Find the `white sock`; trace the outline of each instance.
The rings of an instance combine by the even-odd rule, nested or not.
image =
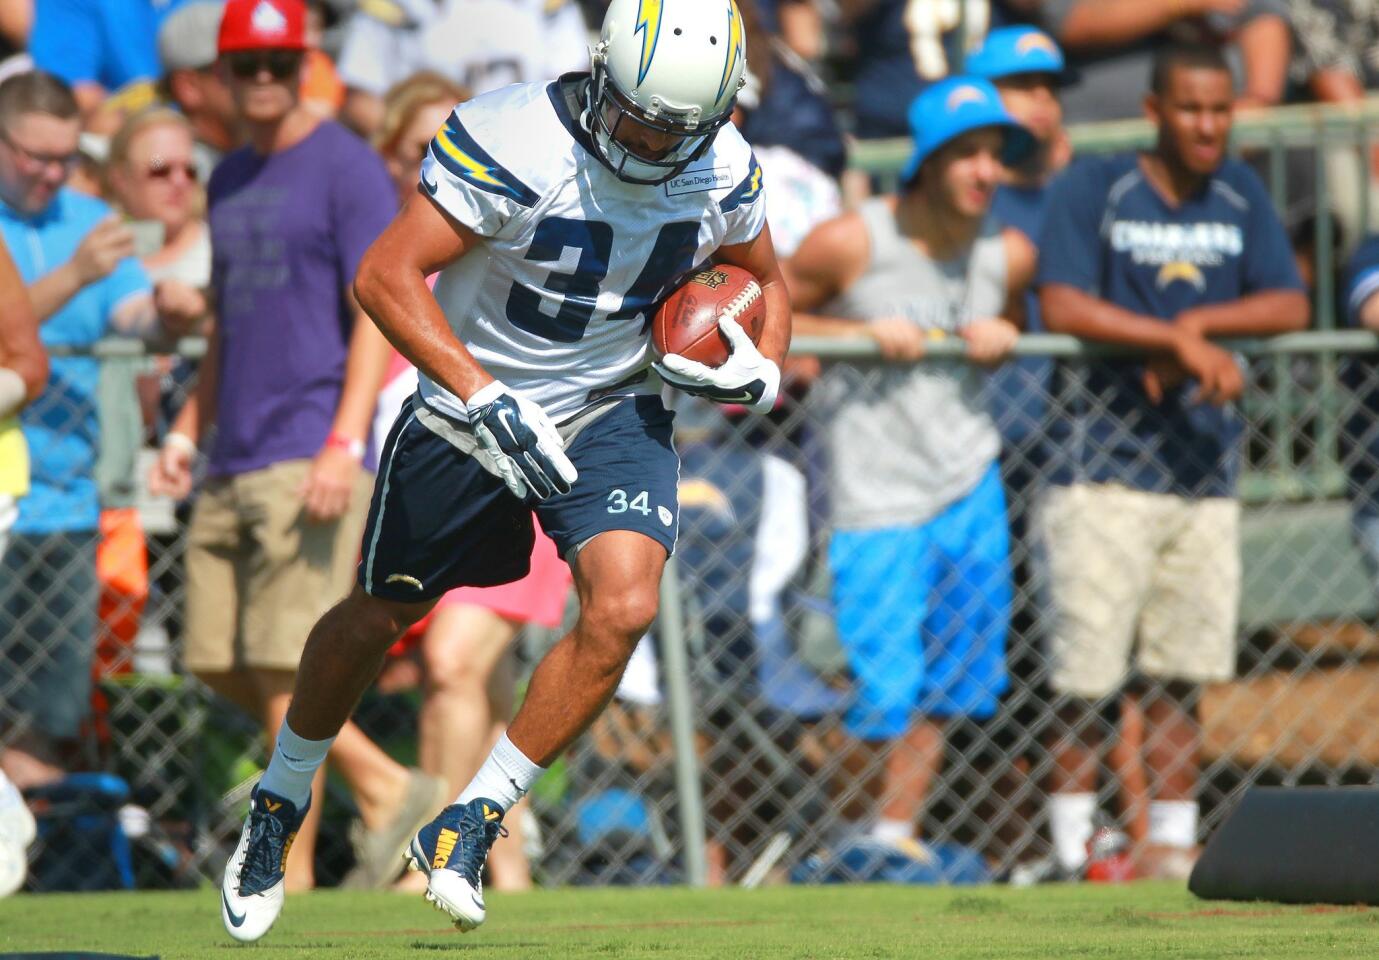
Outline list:
[[[518,802],[545,772],[545,768],[539,767],[521,752],[504,733],[474,778],[460,793],[455,803],[463,804],[481,798],[496,802],[506,811]]]
[[[1049,799],[1049,818],[1051,838],[1057,859],[1064,869],[1075,870],[1085,862],[1087,857],[1086,846],[1093,832],[1093,820],[1097,804],[1095,793],[1055,793]]]
[[[869,833],[872,838],[880,841],[890,843],[913,839],[915,834],[913,822],[881,818],[871,828]]]
[[[1149,805],[1148,843],[1186,849],[1196,846],[1199,812],[1199,806],[1196,801],[1186,800],[1171,801],[1153,800]]]
[[[284,720],[280,728],[268,768],[259,783],[260,788],[290,801],[300,809],[310,798],[311,782],[316,772],[324,762],[335,737],[322,740],[306,740],[295,734]]]

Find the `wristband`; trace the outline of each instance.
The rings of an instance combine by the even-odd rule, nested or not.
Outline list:
[[[163,446],[188,455],[194,458],[198,450],[198,444],[187,435],[173,430],[164,437]]]
[[[362,461],[365,451],[365,444],[363,440],[351,438],[339,433],[333,432],[326,438],[325,448],[338,449],[344,451],[357,461]]]

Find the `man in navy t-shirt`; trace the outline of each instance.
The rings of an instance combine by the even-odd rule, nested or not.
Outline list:
[[[1233,83],[1218,48],[1174,45],[1157,54],[1145,111],[1159,130],[1152,152],[1076,161],[1052,189],[1037,279],[1048,330],[1135,348],[1148,356],[1071,365],[1059,372],[1076,378],[1061,395],[1074,398],[1050,429],[1062,449],[1051,487],[1035,519],[1047,552],[1052,612],[1050,679],[1072,734],[1057,746],[1050,828],[1065,867],[1081,860],[1095,806],[1097,705],[1118,693],[1132,670],[1146,680],[1142,698],[1153,735],[1144,755],[1153,786],[1146,860],[1154,873],[1181,874],[1190,866],[1196,843],[1199,727],[1194,715],[1199,685],[1232,676],[1240,580],[1239,507],[1235,492],[1242,424],[1233,402],[1245,385],[1235,357],[1209,338],[1280,334],[1305,327],[1309,309],[1286,235],[1260,182],[1243,164],[1224,158],[1232,120]]]

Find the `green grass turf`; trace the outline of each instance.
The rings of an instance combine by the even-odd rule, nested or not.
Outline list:
[[[1049,886],[1018,890],[998,888],[837,887],[707,891],[672,889],[557,890],[518,896],[490,895],[488,923],[477,932],[460,935],[416,895],[328,892],[290,898],[283,917],[263,941],[248,948],[233,944],[222,932],[216,892],[61,895],[20,895],[0,902],[0,951],[94,951],[174,958],[423,958],[427,957],[530,958],[933,958],[1287,958],[1374,956],[1379,950],[1379,909],[1203,903],[1177,885],[1143,883],[1125,886]]]

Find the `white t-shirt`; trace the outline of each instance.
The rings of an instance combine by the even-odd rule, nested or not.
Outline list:
[[[382,5],[395,15],[382,19],[366,7],[355,15],[348,25],[338,65],[339,74],[346,86],[381,96],[393,85],[421,70],[432,70],[468,87],[475,96],[512,83],[548,80],[566,72],[589,68],[588,33],[576,3],[569,0],[390,0]]]

